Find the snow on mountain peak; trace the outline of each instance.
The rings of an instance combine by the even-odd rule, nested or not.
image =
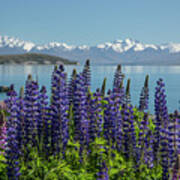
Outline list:
[[[103,48],[107,49],[111,48],[115,51],[119,53],[125,52],[126,51],[133,47],[135,43],[136,42],[130,39],[126,39],[124,40],[115,40],[115,41],[111,43],[112,42],[107,42],[103,44],[98,45],[97,47],[99,48]]]
[[[100,44],[96,46],[98,47],[96,48],[103,49],[105,48],[105,44]]]
[[[28,52],[29,51],[35,46],[35,44],[31,42],[26,41],[28,42],[26,42],[21,40],[17,38],[6,36],[0,36],[0,47],[7,46],[11,47],[9,48],[19,47],[23,49]]]
[[[153,48],[151,49],[157,50],[158,48],[158,46],[151,44],[144,44],[136,40],[135,40],[128,38],[124,40],[119,40],[119,39],[114,41],[113,43],[106,43],[98,45],[97,48],[104,48],[106,49],[111,48],[115,51],[119,53],[122,53],[127,51],[131,49],[133,49],[135,51],[142,51],[148,48]],[[177,47],[176,49],[178,49]]]
[[[34,43],[30,42],[25,42],[24,45],[23,49],[29,52],[35,45]]]
[[[48,44],[49,48],[61,47],[66,49],[67,50],[71,50],[75,48],[75,46],[71,46],[66,44],[66,43],[52,42],[51,42]]]
[[[166,50],[170,53],[176,53],[180,52],[180,44],[176,43],[171,43],[159,45],[149,44],[142,43],[136,40],[134,40],[130,38],[127,38],[124,40],[119,39],[112,42],[106,42],[98,45],[94,47],[94,48],[106,50],[112,50],[118,53],[124,53],[130,50],[137,52],[143,51],[147,49],[160,50]],[[65,43],[55,42],[51,42],[47,44],[37,45],[29,41],[24,41],[17,38],[6,36],[0,36],[0,47],[20,48],[27,52],[29,52],[34,48],[39,51],[46,50],[55,49],[65,51],[71,51],[75,49],[78,49],[82,51],[91,49],[91,47],[86,45],[75,46],[73,45],[69,45]]]
[[[163,50],[168,49],[170,53],[176,53],[180,52],[180,43],[168,43],[170,44],[165,44],[160,46],[160,49]]]
[[[125,41],[127,44],[134,44],[134,41],[132,39],[128,38],[126,38]]]
[[[84,50],[89,50],[90,47],[86,45],[82,45],[77,47],[79,48],[77,49]]]

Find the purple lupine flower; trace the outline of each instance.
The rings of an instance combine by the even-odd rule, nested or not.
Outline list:
[[[144,85],[144,87],[143,87],[140,95],[139,110],[142,111],[149,109],[148,108],[149,93],[148,83],[149,77],[147,74]]]
[[[12,97],[18,96],[17,95],[17,94],[15,90],[14,89],[14,85],[12,84],[11,83],[9,91],[7,92],[7,96]]]
[[[154,158],[153,149],[154,137],[151,130],[149,130],[146,132],[145,139],[145,146],[144,159],[145,165],[146,163],[149,168],[153,168],[154,166]]]
[[[122,116],[120,108],[120,106],[119,106],[120,104],[115,104],[116,112],[116,142],[117,150],[120,151],[122,150],[122,140],[123,136],[122,127],[122,121],[123,123],[122,118]]]
[[[76,69],[73,69],[73,70],[68,86],[68,94],[69,102],[71,105],[73,101],[74,91],[75,85],[76,73],[77,75]]]
[[[180,180],[180,176],[178,175],[178,171],[179,170],[175,169],[174,168],[172,176],[172,180]]]
[[[111,143],[112,147],[115,148],[115,145],[119,151],[120,150],[122,145],[122,120],[120,108],[120,102],[118,98],[117,93],[113,92],[109,92],[107,97],[104,100],[108,102],[103,106],[105,106],[104,115],[104,135],[106,140],[107,138],[108,143]]]
[[[133,112],[134,114],[133,107],[132,105],[128,105],[129,113],[129,128],[130,142],[132,145],[132,150],[133,152],[132,153],[135,157],[136,145],[136,136],[134,122],[134,117]]]
[[[102,114],[102,107],[101,100],[102,100],[100,91],[98,88],[94,94],[95,99],[96,103],[95,102],[96,108],[96,133],[98,137],[100,137],[102,130],[102,126],[103,122],[102,117],[103,119]]]
[[[162,173],[162,179],[164,180],[168,180],[169,178],[169,159],[168,154],[169,156],[168,140],[168,132],[166,128],[161,128],[161,143],[160,141],[161,146],[160,150],[161,154],[161,163],[163,172]]]
[[[123,81],[125,76],[124,75],[121,70],[121,65],[118,65],[114,76],[113,89],[113,91],[112,89],[114,95],[115,95],[118,102],[118,103],[122,105],[124,103],[125,97],[125,93],[123,85]]]
[[[129,118],[129,114],[128,110],[126,106],[126,104],[123,104],[121,112],[122,114],[123,121],[122,125],[123,135],[123,152],[126,158],[128,159],[130,154],[129,141],[129,134],[128,136],[129,132],[129,124],[128,120]]]
[[[91,82],[91,76],[90,65],[90,61],[91,60],[87,59],[83,69],[82,75],[84,79],[84,84],[86,92],[88,92],[88,88],[90,88]]]
[[[124,103],[125,97],[125,93],[123,85],[123,79],[121,71],[118,79],[117,77],[117,85],[120,86],[114,89],[112,94],[112,98],[114,102],[115,113],[116,119],[115,123],[116,129],[115,131],[116,143],[117,150],[120,151],[122,150],[122,140],[123,136],[122,127],[122,117],[120,108]],[[118,73],[118,68],[117,71]]]
[[[53,95],[54,86],[56,83],[57,79],[56,74],[58,67],[59,66],[55,65],[51,76],[51,92]]]
[[[126,99],[126,97],[125,90],[123,84],[123,80],[120,85],[120,93],[119,91],[120,102],[119,102],[122,107],[122,104],[124,104]]]
[[[109,96],[105,98],[105,102],[106,101],[108,102],[103,106],[105,107],[104,114],[104,134],[106,141],[107,139],[108,144],[112,143],[113,148],[114,147],[116,139],[116,109],[115,105],[114,94],[110,92],[108,92],[108,94]]]
[[[29,143],[31,143],[32,146],[36,146],[37,144],[37,125],[39,117],[39,105],[38,101],[39,95],[39,87],[37,82],[32,80],[30,75],[28,78],[26,82],[25,92],[24,105],[25,117],[24,121],[25,127],[25,146]]]
[[[7,108],[7,112],[9,112],[9,110],[11,107],[13,103],[13,99],[17,96],[16,90],[15,92],[14,87],[13,83],[10,87],[9,91],[7,93],[8,98],[4,100],[6,101],[4,101],[5,103]]]
[[[19,179],[20,172],[19,171],[19,163],[18,159],[20,155],[20,150],[18,149],[19,139],[19,132],[18,134],[20,122],[19,119],[19,111],[17,99],[13,94],[8,101],[11,105],[8,110],[10,114],[10,115],[8,118],[6,126],[7,127],[6,140],[6,145],[5,154],[7,166],[7,174],[9,179]]]
[[[169,153],[169,149],[168,145],[169,137],[168,138],[169,133],[168,129],[169,117],[166,103],[167,103],[166,99],[165,90],[165,84],[164,84],[162,79],[160,79],[157,81],[157,85],[155,95],[155,116],[156,114],[155,121],[155,126],[156,124],[155,133],[154,154],[156,159],[154,160],[157,160],[157,153],[160,152],[161,154],[161,163],[163,170],[162,179],[168,179],[169,177],[169,172],[168,174],[169,168],[169,161],[168,157]]]
[[[49,135],[50,131],[49,126],[49,116],[48,99],[47,101],[48,97],[46,94],[47,93],[45,85],[44,87],[43,85],[40,91],[39,98],[39,117],[37,125],[38,134],[39,146],[41,142],[43,144],[42,148],[46,155],[48,155],[49,151]]]
[[[47,109],[48,101],[47,102],[48,96],[45,94],[47,93],[46,88],[47,87],[43,86],[42,87],[39,94],[39,116],[37,124],[38,136],[39,141],[40,143],[43,135],[43,132],[45,125]]]
[[[52,94],[51,111],[52,115],[51,124],[51,142],[52,152],[53,150],[55,155],[56,154],[61,151],[63,153],[66,147],[69,136],[68,131],[68,121],[69,123],[68,116],[68,110],[69,108],[68,103],[69,105],[68,99],[67,82],[66,84],[67,76],[65,72],[64,73],[64,69],[63,65],[60,65],[58,69],[53,73],[53,77],[52,78],[54,79],[52,83]]]
[[[165,86],[162,79],[160,79],[157,81],[157,85],[155,95],[155,115],[154,124],[156,125],[154,135],[155,140],[154,143],[154,148],[153,146],[154,152],[155,160],[159,160],[157,158],[157,153],[159,152],[161,135],[160,134],[161,129],[162,127],[167,128],[168,122],[168,113],[166,103],[166,98],[164,86],[165,88]],[[166,132],[166,129],[165,130]]]
[[[21,152],[22,155],[23,153],[24,138],[25,134],[24,130],[25,126],[24,121],[25,116],[24,105],[25,107],[24,98],[24,87],[21,87],[20,92],[20,94],[18,98],[17,99],[17,104],[19,108],[17,109],[19,110],[18,115],[19,122],[17,126],[17,130],[18,136],[17,134],[18,140],[18,148]]]
[[[126,104],[130,104],[131,102],[130,88],[130,79],[128,79],[126,87],[125,101]]]
[[[123,138],[123,145],[125,157],[128,158],[131,156],[136,156],[135,154],[137,149],[136,146],[136,137],[134,125],[134,120],[133,109],[132,105],[128,104],[123,104],[121,112],[122,113],[122,117],[123,123],[122,121]]]
[[[106,83],[107,79],[105,78],[104,78],[101,89],[101,96],[104,97],[105,95],[106,87]]]
[[[17,147],[19,150],[20,153],[22,149],[23,134],[22,133],[23,124],[21,122],[21,104],[19,104],[20,100],[21,99],[17,97],[17,94],[15,90],[14,89],[14,85],[12,85],[11,84],[10,89],[7,94],[8,98],[5,101],[7,109],[7,112],[11,114],[12,112],[11,113],[11,108],[14,107],[15,102],[17,107],[18,107],[17,111],[17,115],[18,121],[16,121],[16,133]]]
[[[142,157],[142,155],[144,156],[146,150],[147,150],[146,147],[148,146],[147,139],[144,138],[146,138],[145,136],[147,133],[148,129],[147,124],[148,126],[148,114],[146,113],[145,112],[142,120],[140,124],[139,131],[140,129],[138,136],[139,137],[138,140],[137,155],[137,165],[138,167],[140,163],[145,163],[140,161],[145,159],[143,158],[147,158],[146,157]]]
[[[178,154],[180,154],[180,113],[179,115],[178,111],[175,111],[174,115],[175,125],[176,125],[175,130],[175,136],[176,134],[175,139],[175,144],[174,145]]]
[[[105,161],[101,163],[100,169],[98,173],[97,174],[97,180],[109,180],[108,169],[108,168]]]
[[[107,94],[108,96],[103,99],[107,102],[106,103],[104,106],[105,110],[104,111],[104,129],[103,127],[104,131],[104,135],[105,139],[109,142],[107,143],[110,144],[110,132],[108,131],[110,131],[109,127],[110,123],[109,119],[110,113],[110,108],[109,104],[111,92],[111,90],[109,90]]]
[[[169,116],[170,122],[168,124],[168,139],[169,137],[168,141],[169,153],[169,159],[170,167],[171,169],[176,161],[177,156],[178,152],[177,141],[178,143],[178,137],[177,139],[178,131],[180,130],[178,126],[178,111],[175,111],[173,115],[172,114]]]
[[[24,143],[25,151],[28,151],[26,152],[25,153],[25,158],[28,158],[29,151],[27,147],[28,143],[30,142],[32,138],[31,137],[32,130],[31,127],[32,129],[31,122],[32,124],[31,118],[30,109],[32,109],[30,102],[29,104],[30,95],[32,87],[31,85],[32,81],[32,76],[30,75],[28,75],[28,77],[25,83],[25,97],[23,98],[24,100]]]
[[[119,93],[120,91],[120,84],[122,83],[124,79],[124,75],[121,70],[121,66],[120,63],[117,67],[116,71],[114,75],[113,90],[113,92]]]
[[[172,171],[172,178],[170,179],[175,180],[180,180],[180,173],[179,175],[180,169],[180,155],[178,154],[174,167]]]
[[[6,140],[5,142],[6,136],[6,125],[4,112],[1,110],[0,111],[1,111],[0,114],[0,153],[1,155],[1,150],[4,150],[5,148],[5,144]]]
[[[5,149],[5,145],[6,133],[6,123],[2,123],[4,124],[0,126],[0,149],[3,150]]]
[[[121,152],[122,144],[122,135],[123,137],[122,130],[122,117],[120,108],[123,103],[124,99],[123,100],[124,95],[124,89],[122,85],[123,81],[121,81],[120,87],[120,91],[118,92],[114,91],[111,95],[111,99],[113,100],[114,112],[114,116],[115,118],[114,123],[110,123],[113,124],[114,124],[115,128],[115,136],[116,146],[119,152],[120,150]],[[122,92],[123,90],[123,93],[120,92]]]
[[[92,96],[90,92],[88,93],[87,102],[87,110],[89,122],[89,132],[90,140],[93,141],[96,137],[100,137],[102,130],[102,126],[103,122],[102,117],[102,106],[101,101],[102,99],[101,94],[99,89],[97,89],[93,96]]]
[[[96,114],[93,113],[96,112],[95,104],[96,102],[95,98],[93,98],[93,97],[90,92],[89,92],[87,96],[87,116],[89,120],[89,136],[90,142],[93,142],[95,139],[97,135],[96,132]]]
[[[100,137],[102,130],[102,126],[103,122],[102,118],[102,107],[101,100],[102,100],[100,91],[98,88],[94,94],[93,93],[93,98],[89,92],[88,95],[88,107],[87,111],[89,120],[89,134],[91,141],[94,141],[95,137]]]
[[[139,130],[140,130],[139,134],[138,145],[143,149],[145,137],[146,131],[147,133],[148,127],[147,128],[148,124],[148,114],[146,113],[145,112],[142,120],[140,124]]]
[[[59,140],[59,139],[58,135],[60,130],[59,127],[59,123],[57,119],[57,117],[58,107],[57,109],[58,104],[56,103],[58,98],[58,89],[57,85],[58,87],[59,76],[57,72],[59,71],[58,66],[55,66],[53,72],[52,71],[51,84],[51,103],[50,107],[51,106],[50,110],[51,124],[50,122],[51,126],[51,153],[52,151],[55,155],[57,153],[56,150],[57,143]]]
[[[56,86],[58,79],[57,73],[58,69],[58,65],[56,65],[55,64],[54,69],[51,76],[51,92],[50,103],[51,105],[53,100],[52,96],[53,96],[56,89]]]
[[[75,134],[75,140],[80,142],[81,145],[80,150],[80,154],[82,153],[83,149],[87,149],[89,145],[89,124],[87,112],[86,107],[87,109],[87,97],[86,88],[84,85],[84,76],[83,78],[82,74],[78,74],[76,79],[73,103],[74,116]]]
[[[168,134],[169,139],[168,143],[169,151],[169,163],[170,168],[173,168],[174,166],[174,171],[178,170],[177,169],[176,166],[177,168],[177,163],[180,163],[178,162],[180,151],[180,116],[178,111],[177,110],[173,113],[175,114],[170,115],[170,120],[171,120],[169,124],[168,125]]]
[[[43,139],[43,148],[45,155],[46,158],[50,157],[49,156],[50,153],[51,155],[51,151],[50,147],[51,149],[51,143],[50,145],[51,141],[51,138],[50,140],[51,136],[51,131],[50,124],[52,116],[51,115],[51,109],[48,105],[48,107],[46,107],[46,111],[44,119]]]

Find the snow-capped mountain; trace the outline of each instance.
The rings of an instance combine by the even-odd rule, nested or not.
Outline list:
[[[101,44],[96,45],[98,46],[90,46],[82,45],[80,46],[68,45],[65,43],[56,42],[52,42],[43,45],[39,45],[34,43],[21,40],[20,39],[6,36],[0,36],[0,54],[11,54],[34,53],[41,53],[59,56],[65,58],[82,63],[88,58],[91,60],[92,64],[115,64],[119,63],[126,64],[146,64],[163,65],[161,64],[168,65],[175,65],[180,64],[180,44],[174,43],[170,43],[159,45],[149,44],[145,44],[138,41],[132,39],[118,40],[112,42],[108,42]]]

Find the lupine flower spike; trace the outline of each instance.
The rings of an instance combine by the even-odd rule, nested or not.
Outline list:
[[[6,124],[5,119],[6,121],[5,116],[5,115],[2,109],[0,109],[0,155],[3,150],[4,152],[5,146],[6,132]]]
[[[109,180],[108,169],[107,165],[106,167],[106,162],[102,162],[101,165],[100,170],[97,174],[97,180]]]
[[[18,180],[20,175],[19,168],[19,158],[21,153],[19,147],[18,148],[19,140],[19,132],[17,131],[21,130],[19,128],[20,124],[19,117],[19,111],[18,104],[16,96],[17,95],[12,86],[11,91],[8,95],[10,95],[10,98],[8,102],[9,109],[8,110],[11,115],[11,116],[8,117],[6,127],[7,127],[6,142],[5,154],[7,166],[7,171],[8,179],[13,179]]]
[[[142,88],[140,96],[139,109],[141,111],[147,110],[148,108],[149,93],[148,83],[149,77],[147,74],[144,85],[144,87]]]
[[[159,159],[157,159],[158,153],[159,151],[161,154],[161,162],[163,170],[162,179],[165,180],[169,178],[169,162],[168,158],[169,152],[168,141],[169,139],[168,134],[169,136],[168,127],[169,117],[167,109],[167,104],[165,92],[165,85],[162,79],[160,79],[157,81],[157,85],[155,95],[155,112],[156,116],[155,121],[156,128],[155,129],[155,134],[154,153],[155,157],[159,162]]]
[[[107,79],[105,78],[104,77],[103,83],[101,89],[101,95],[104,97],[105,96],[106,84]]]
[[[117,67],[114,77],[113,88],[113,92],[119,93],[118,92],[120,91],[120,88],[119,88],[122,81],[123,81],[124,77],[124,75],[121,70],[121,66],[120,63]]]
[[[126,89],[125,102],[126,104],[130,104],[131,102],[130,88],[130,79],[128,79]]]
[[[75,68],[74,70],[73,68],[73,70],[68,86],[68,93],[69,103],[72,104],[73,100],[74,93],[75,89],[75,82],[77,73]]]
[[[82,75],[84,79],[84,84],[86,91],[87,93],[88,91],[89,86],[90,88],[91,82],[91,76],[90,65],[90,61],[91,60],[87,59],[85,64],[84,67],[82,74]]]

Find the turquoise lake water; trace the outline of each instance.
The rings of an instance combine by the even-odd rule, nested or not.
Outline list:
[[[169,112],[173,112],[175,109],[179,109],[180,91],[180,66],[123,66],[122,71],[125,75],[125,80],[124,84],[126,84],[128,78],[132,79],[131,80],[131,98],[134,105],[139,105],[139,97],[141,89],[144,83],[145,75],[149,73],[150,79],[149,77],[150,99],[150,112],[153,112],[154,106],[154,95],[156,82],[160,77],[164,80],[166,88],[167,99]],[[17,91],[19,91],[20,87],[25,84],[25,81],[28,75],[28,74],[32,74],[34,78],[38,77],[39,84],[47,87],[48,92],[50,92],[51,78],[52,71],[54,66],[50,65],[30,65],[26,66],[16,65],[0,65],[0,85],[5,85],[9,86],[10,84],[14,84]],[[91,71],[92,77],[91,84],[91,91],[95,91],[96,88],[100,88],[104,77],[107,77],[107,89],[111,89],[112,87],[114,73],[116,69],[116,66],[91,66]],[[82,71],[83,67],[81,66],[65,66],[65,69],[69,77],[74,67],[78,72]],[[1,100],[6,98],[6,94],[2,93],[1,92],[0,97]]]

